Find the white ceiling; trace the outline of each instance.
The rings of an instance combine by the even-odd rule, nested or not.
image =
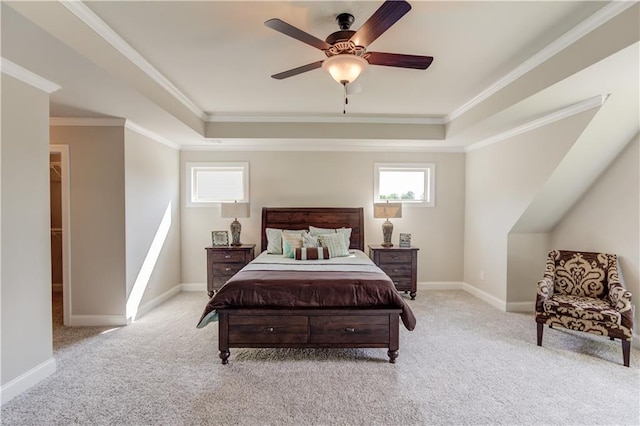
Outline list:
[[[352,13],[356,19],[352,29],[357,29],[383,3],[379,1],[313,2],[232,1],[94,1],[82,3],[34,2],[2,2],[2,57],[61,86],[51,97],[51,115],[57,117],[122,117],[178,146],[204,145],[213,138],[226,148],[255,144],[261,133],[251,133],[246,122],[278,123],[278,128],[261,127],[268,143],[305,143],[296,131],[301,122],[322,123],[307,127],[312,140],[324,136],[335,143],[343,139],[355,144],[436,149],[461,149],[535,118],[602,94],[604,90],[637,91],[629,101],[637,103],[638,49],[626,50],[623,59],[614,59],[621,52],[598,52],[600,59],[585,47],[585,62],[565,74],[549,75],[549,81],[540,84],[538,97],[522,92],[484,114],[466,114],[481,105],[479,96],[492,97],[501,87],[544,65],[547,58],[557,58],[566,51],[552,48],[572,33],[571,44],[580,42],[610,19],[627,11],[602,1],[411,1],[412,10],[369,46],[367,50],[434,56],[434,62],[426,71],[372,66],[359,79],[363,91],[350,97],[346,116],[342,116],[342,89],[322,68],[283,80],[272,79],[270,75],[325,58],[323,52],[264,26],[264,20],[277,17],[321,39],[338,29],[334,16],[342,12]],[[383,134],[390,129],[376,126],[396,126],[398,138],[371,136],[379,130]],[[617,81],[615,88],[601,87],[603,81]],[[328,131],[340,125],[345,137]],[[465,131],[454,133],[457,117]],[[620,73],[619,63],[633,67]],[[373,130],[361,132],[364,121]],[[470,121],[469,115],[481,117]]]

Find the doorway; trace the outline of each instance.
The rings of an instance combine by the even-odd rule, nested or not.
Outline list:
[[[53,320],[54,324],[67,326],[70,324],[71,312],[70,253],[70,203],[69,190],[70,186],[69,177],[69,151],[67,145],[50,145],[50,202],[51,230],[51,270],[52,284],[51,282]]]

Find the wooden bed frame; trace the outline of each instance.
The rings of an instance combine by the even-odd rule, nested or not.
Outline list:
[[[389,363],[395,363],[399,347],[399,314],[403,311],[399,308],[325,308],[304,309],[273,308],[267,309],[241,308],[227,308],[218,310],[219,320],[219,355],[223,364],[227,364],[230,355],[229,348],[235,347],[256,348],[388,348]],[[264,208],[262,212],[262,251],[266,250],[267,244],[265,228],[290,229],[307,229],[309,225],[324,228],[336,228],[347,227],[352,228],[350,248],[364,250],[364,217],[362,208]]]

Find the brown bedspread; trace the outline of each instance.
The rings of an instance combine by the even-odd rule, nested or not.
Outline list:
[[[403,297],[399,294],[390,278],[382,272],[377,272],[295,271],[253,271],[241,270],[226,283],[208,302],[197,327],[205,326],[214,310],[225,308],[263,308],[267,307],[298,308],[386,308],[390,307],[402,309],[401,318],[404,325],[408,330],[414,330],[416,323],[416,318]]]

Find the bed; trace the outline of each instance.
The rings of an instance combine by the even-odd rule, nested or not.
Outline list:
[[[364,224],[362,208],[265,208],[262,212],[262,229],[261,254],[230,279],[208,302],[198,324],[199,329],[217,320],[219,355],[224,365],[228,363],[231,348],[387,348],[388,362],[395,363],[398,356],[400,318],[407,329],[412,330],[415,326],[415,317],[406,301],[396,289],[391,279],[364,254]],[[282,255],[267,254],[267,229],[306,230],[311,226],[328,229],[350,228],[349,256],[323,260],[302,260],[284,259]]]

